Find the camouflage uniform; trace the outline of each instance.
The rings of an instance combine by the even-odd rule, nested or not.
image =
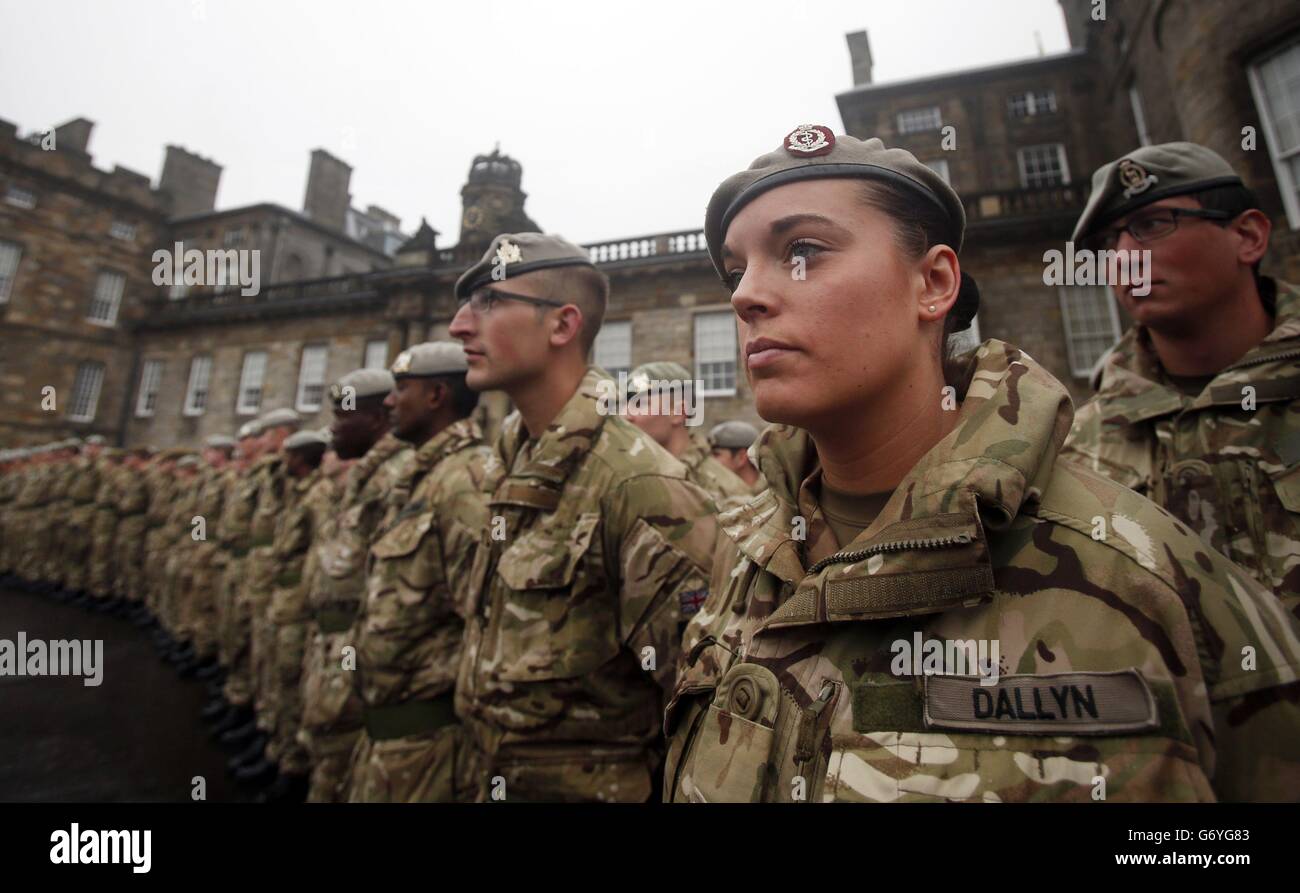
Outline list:
[[[117,481],[119,477],[133,472],[110,459],[107,453],[101,457],[101,471],[95,496],[92,533],[91,558],[87,587],[93,597],[97,599],[105,599],[112,595],[119,563],[115,551],[118,514],[116,503]]]
[[[150,488],[141,469],[122,467],[115,481],[115,504],[118,516],[114,545],[117,574],[114,580],[114,594],[133,603],[142,602],[148,588],[145,543],[149,522]]]
[[[411,455],[409,444],[389,434],[380,440],[347,471],[335,512],[324,521],[312,546],[313,555],[306,568],[306,583],[312,616],[301,677],[302,727],[297,736],[310,755],[312,774],[308,799],[313,802],[339,802],[346,798],[344,784],[362,722],[360,697],[353,690],[353,670],[344,668],[343,646],[355,645],[351,631],[357,610],[365,594],[365,564],[374,533],[383,517],[385,501]]]
[[[174,547],[177,529],[174,524],[179,501],[178,481],[174,470],[163,466],[158,458],[145,469],[137,474],[149,495],[145,517],[142,582],[145,601],[151,613],[158,616],[163,628],[173,635],[177,634],[175,618],[166,602],[166,582],[169,560],[177,551]]]
[[[685,465],[687,479],[708,493],[720,509],[726,509],[747,501],[753,494],[750,487],[736,474],[713,458],[709,445],[701,435],[691,432],[690,445],[677,459]]]
[[[77,460],[77,474],[67,493],[72,504],[68,514],[68,533],[65,539],[66,556],[65,589],[75,593],[86,589],[89,575],[95,511],[95,496],[98,489],[103,463],[102,459],[83,456]]]
[[[54,471],[53,466],[46,460],[31,467],[15,500],[14,532],[17,558],[15,571],[23,579],[34,583],[40,579],[44,550],[44,539],[48,529],[48,519],[45,509],[48,502]]]
[[[474,750],[472,775],[482,799],[501,790],[497,777],[504,779],[506,799],[643,801],[656,797],[652,779],[662,756],[659,731],[664,689],[671,689],[682,621],[704,600],[716,527],[713,504],[704,493],[684,480],[684,467],[630,422],[598,411],[600,371],[590,369],[569,401],[536,440],[527,442],[517,413],[506,420],[488,468],[489,524],[470,576],[472,594],[455,704]]]
[[[278,571],[273,545],[276,526],[292,495],[283,453],[275,453],[258,459],[256,507],[250,520],[250,551],[244,566],[244,575],[237,598],[237,634],[242,642],[239,652],[244,656],[258,718],[258,728],[270,731],[270,717],[266,691],[259,687],[264,671],[263,661],[269,657],[273,638],[273,630],[266,618],[266,611]]]
[[[194,514],[203,518],[203,539],[195,540],[191,519],[187,519],[182,543],[192,570],[189,590],[182,595],[179,611],[182,629],[187,632],[199,661],[206,661],[216,655],[219,629],[217,609],[217,597],[225,556],[217,538],[216,525],[220,522],[225,494],[238,474],[233,467],[227,466],[220,469],[206,467],[195,481],[197,492]]]
[[[42,581],[62,585],[68,565],[67,552],[69,533],[69,522],[74,503],[69,494],[77,472],[74,459],[58,459],[52,467],[51,478],[46,507],[41,520],[45,528],[42,560],[39,576]]]
[[[247,604],[243,597],[253,538],[253,516],[257,509],[262,480],[272,466],[278,466],[280,460],[278,456],[267,455],[261,457],[231,481],[231,490],[226,494],[220,526],[220,537],[226,560],[218,593],[218,608],[221,632],[220,639],[221,661],[228,673],[224,688],[224,697],[233,706],[247,706],[252,699],[253,688],[249,658],[250,617]]]
[[[764,497],[725,515],[710,599],[687,628],[682,669],[664,723],[670,738],[665,790],[672,799],[702,801],[982,801],[1133,800],[1295,799],[1300,793],[1300,714],[1296,702],[1300,638],[1275,599],[1153,503],[1072,463],[1054,461],[1072,416],[1065,388],[1018,350],[991,340],[982,346],[956,428],[918,462],[868,529],[841,552],[812,495],[821,475],[814,445],[806,433],[788,426],[771,426],[755,448],[770,489]],[[972,675],[911,675],[916,666],[897,666],[898,645],[923,640],[999,643],[998,683]],[[807,542],[793,540],[797,516],[806,519]]]
[[[11,574],[16,573],[17,560],[15,547],[16,533],[15,501],[22,487],[27,466],[23,459],[7,464],[0,476],[0,574]]]
[[[201,480],[197,477],[183,477],[178,470],[169,476],[168,486],[170,509],[163,524],[158,530],[158,549],[150,561],[163,567],[161,587],[156,596],[162,613],[167,618],[163,625],[181,642],[189,641],[193,632],[187,621],[186,605],[191,597],[195,565],[191,523],[198,509]]]
[[[455,718],[453,693],[464,631],[465,588],[477,543],[488,523],[483,489],[490,452],[476,423],[464,418],[438,433],[416,451],[394,489],[390,514],[371,548],[366,597],[354,628],[358,665],[355,685],[364,705],[364,726],[356,746],[348,794],[352,802],[449,802],[472,794],[456,786],[462,735]]]
[[[1198,397],[1188,397],[1169,384],[1143,330],[1131,328],[1105,361],[1098,394],[1079,410],[1062,455],[1151,498],[1279,596],[1288,610],[1300,618],[1300,289],[1281,283],[1275,291],[1276,324],[1271,334],[1239,360],[1220,372]],[[1270,279],[1265,299],[1273,297],[1274,287]]]
[[[292,483],[285,513],[277,526],[273,548],[278,570],[266,617],[273,643],[265,660],[260,691],[265,691],[272,737],[267,748],[267,757],[278,763],[282,773],[305,774],[309,767],[306,750],[295,740],[301,717],[300,681],[310,611],[304,580],[304,565],[315,534],[324,518],[332,511],[337,494],[335,481],[317,469]]]

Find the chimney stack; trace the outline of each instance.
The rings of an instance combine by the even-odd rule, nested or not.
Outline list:
[[[55,137],[56,149],[60,151],[70,149],[83,154],[88,154],[88,145],[94,123],[84,118],[77,118],[55,127]]]
[[[171,216],[175,218],[184,217],[211,212],[215,209],[215,200],[222,171],[222,166],[178,146],[167,145],[158,190],[169,195],[171,203]]]
[[[867,32],[863,30],[851,33],[846,36],[849,48],[854,86],[868,85],[872,83],[872,75],[873,61]]]
[[[304,213],[314,221],[341,232],[346,231],[347,214],[352,204],[349,189],[352,167],[322,149],[312,151],[306,194],[304,202]]]

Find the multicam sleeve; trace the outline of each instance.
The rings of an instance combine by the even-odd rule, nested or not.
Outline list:
[[[714,504],[701,489],[681,479],[647,474],[628,480],[611,493],[605,515],[609,521],[605,531],[611,555],[616,556],[619,579],[619,635],[624,645],[634,652],[666,692],[673,689],[683,626],[707,599],[713,548],[718,534]]]

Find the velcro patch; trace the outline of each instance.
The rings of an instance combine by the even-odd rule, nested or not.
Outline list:
[[[708,589],[694,589],[680,592],[680,612],[682,617],[688,617],[694,615],[702,606],[708,595]]]
[[[1135,668],[1122,671],[1003,676],[996,685],[981,685],[980,677],[938,676],[925,677],[924,717],[927,728],[984,731],[1004,734],[1055,735],[1104,735],[1141,732],[1159,727],[1157,704],[1147,683]]]

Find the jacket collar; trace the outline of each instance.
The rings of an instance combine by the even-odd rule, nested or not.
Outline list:
[[[1065,388],[1019,349],[992,339],[979,347],[971,380],[954,429],[938,443],[908,473],[874,522],[836,555],[808,567],[805,544],[793,536],[801,493],[821,474],[814,441],[804,430],[784,425],[768,426],[753,449],[760,469],[770,486],[757,498],[720,516],[723,529],[747,558],[796,590],[764,623],[769,626],[924,613],[978,600],[993,588],[992,569],[984,530],[1004,530],[1033,496],[1045,488],[1074,414]],[[940,589],[919,583],[923,573],[927,580],[946,579]]]

